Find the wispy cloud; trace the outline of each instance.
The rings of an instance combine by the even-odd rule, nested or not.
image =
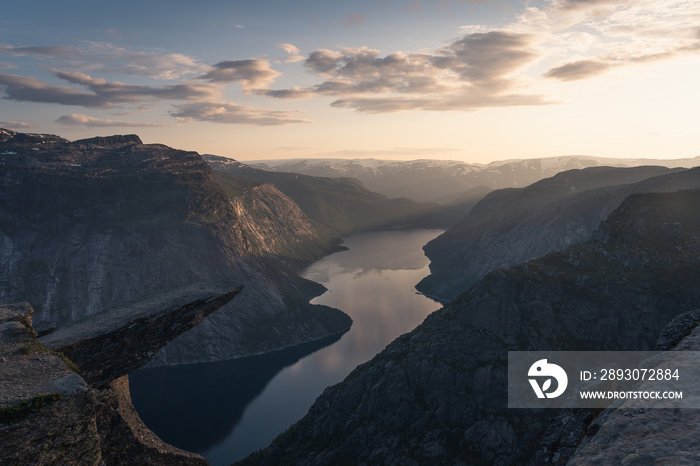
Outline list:
[[[556,43],[552,50],[554,56],[559,49],[562,61],[546,72],[545,77],[568,81],[593,78],[617,68],[672,59],[687,55],[700,53],[700,4],[683,0],[638,0],[633,2],[622,0],[556,0],[543,9],[531,8],[527,11],[531,18],[537,17],[538,21],[530,25],[549,32],[549,38]],[[580,47],[582,34],[585,34],[585,47]],[[572,51],[577,58],[571,60]]]
[[[14,121],[0,121],[0,127],[8,129],[18,130],[35,128],[35,125],[31,123]]]
[[[67,126],[103,127],[165,127],[166,125],[157,123],[119,120],[105,119],[97,118],[82,114],[77,114],[73,113],[59,117],[56,122],[62,125]]]
[[[132,103],[138,103],[148,99],[168,100],[205,99],[220,95],[220,87],[215,85],[193,81],[178,84],[162,86],[130,85],[116,81],[109,82],[103,79],[95,78],[83,73],[75,72],[68,72],[57,70],[50,70],[57,77],[70,83],[87,87],[96,95],[102,98],[110,104],[127,102]]]
[[[303,61],[304,57],[300,54],[300,50],[295,46],[288,43],[284,43],[277,46],[286,52],[290,55],[290,56],[280,62],[289,63]]]
[[[611,64],[596,60],[578,60],[580,61],[571,62],[551,69],[544,74],[545,77],[558,79],[564,81],[570,81],[589,78],[602,74],[611,69]]]
[[[81,52],[77,48],[66,46],[24,46],[18,47],[5,45],[0,47],[0,52],[10,53],[17,56],[28,56],[30,55],[53,58],[64,58],[74,59],[81,56]]]
[[[184,76],[204,73],[208,67],[193,57],[178,53],[135,51],[102,42],[84,42],[82,47],[64,46],[44,46],[22,47],[5,45],[0,47],[0,53],[4,53],[19,56],[33,56],[41,60],[59,61],[62,68],[96,71],[100,71],[169,80],[178,79]]]
[[[164,86],[131,85],[115,81],[109,82],[103,79],[94,78],[83,73],[49,69],[56,77],[67,82],[87,88],[89,92],[82,91],[71,87],[51,85],[37,78],[14,75],[0,74],[0,88],[4,89],[6,99],[18,101],[38,102],[80,106],[92,108],[99,107],[108,107],[119,104],[130,103],[137,104],[150,100],[167,100],[210,99],[220,94],[220,88],[212,84],[197,82],[193,82]]]
[[[628,0],[555,0],[552,4],[553,7],[566,11],[571,11],[590,10],[624,3]]]
[[[366,18],[365,15],[361,14],[349,14],[346,18],[344,25],[347,28],[357,26],[363,23]]]
[[[11,63],[4,62],[0,62],[0,69],[13,69],[17,68],[17,66]]]
[[[265,110],[243,105],[214,101],[212,102],[195,102],[176,105],[170,114],[180,122],[201,121],[229,124],[246,124],[264,126],[276,126],[299,123],[312,123],[308,120],[296,118],[297,112]]]
[[[551,105],[559,102],[543,95],[513,94],[490,95],[477,93],[473,95],[465,94],[411,98],[407,97],[388,97],[340,99],[332,102],[331,106],[339,108],[351,108],[364,113],[390,113],[414,110],[447,111],[471,111],[486,108]]]
[[[74,105],[86,107],[105,107],[109,105],[108,101],[97,94],[80,91],[69,87],[51,85],[43,81],[36,78],[14,75],[0,74],[0,87],[5,91],[5,98],[16,101],[51,103],[66,105]]]

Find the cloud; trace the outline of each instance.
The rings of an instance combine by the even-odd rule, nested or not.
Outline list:
[[[77,114],[76,113],[60,116],[56,121],[58,123],[65,126],[107,127],[163,127],[168,125],[149,122],[143,122],[105,119],[101,119],[82,114]]]
[[[535,106],[556,104],[560,102],[551,100],[544,96],[537,95],[517,94],[495,95],[462,93],[454,96],[424,97],[414,98],[404,97],[355,98],[336,100],[330,105],[337,108],[351,108],[364,113],[392,113],[412,110],[449,111],[457,110],[464,111],[473,111],[486,108],[521,106]]]
[[[469,34],[447,47],[448,52],[436,58],[436,65],[458,72],[463,79],[479,86],[493,86],[496,82],[500,87],[507,84],[502,80],[511,73],[535,60],[537,55],[532,48],[534,36],[527,34],[520,34],[504,31],[489,31],[491,32]]]
[[[213,65],[211,70],[200,78],[212,82],[236,82],[242,85],[244,92],[250,92],[255,89],[263,89],[268,87],[281,73],[271,69],[269,61],[265,59],[257,58],[224,61]]]
[[[607,71],[611,68],[611,64],[595,60],[580,60],[556,67],[551,69],[544,74],[545,77],[558,79],[564,81],[570,81],[588,78],[599,75]]]
[[[308,88],[300,87],[297,86],[292,88],[287,89],[273,90],[269,89],[263,90],[258,90],[254,91],[254,94],[283,99],[290,99],[288,100],[314,97],[315,93],[312,89]]]
[[[529,29],[541,34],[550,58],[557,58],[559,63],[544,73],[544,77],[570,81],[594,78],[621,67],[673,59],[686,55],[700,53],[700,8],[697,3],[680,0],[555,0],[540,9],[530,6],[513,27]]]
[[[80,106],[90,108],[107,107],[125,103],[136,104],[151,100],[169,100],[210,99],[220,94],[220,87],[211,84],[194,82],[165,86],[154,87],[142,85],[130,85],[115,81],[109,82],[103,79],[94,78],[84,73],[51,70],[56,77],[68,82],[88,88],[90,92],[85,92],[69,87],[51,85],[37,78],[4,74],[0,74],[0,88],[4,89],[6,99],[18,101],[49,103]]]
[[[78,58],[81,54],[78,50],[73,47],[65,46],[30,46],[32,47],[25,46],[21,47],[7,46],[0,46],[0,52],[4,52],[11,53],[17,56],[24,56],[37,55],[45,57],[66,58]]]
[[[291,55],[298,55],[300,54],[300,50],[295,46],[291,44],[287,43],[282,43],[284,44],[279,44],[278,47],[287,53]]]
[[[161,53],[130,50],[107,43],[99,42],[84,42],[83,47],[61,46],[42,46],[30,47],[0,46],[0,53],[8,53],[18,56],[33,56],[43,60],[60,61],[62,68],[85,70],[98,70],[169,80],[178,79],[184,76],[204,73],[208,67],[194,58],[183,54],[175,53]]]
[[[82,92],[72,88],[60,86],[54,86],[35,78],[15,75],[0,74],[0,87],[5,91],[5,98],[16,101],[36,102],[47,103],[55,103],[65,105],[74,105],[86,107],[105,107],[109,105],[108,101],[102,97],[93,93]]]
[[[353,27],[362,24],[365,19],[365,15],[361,14],[351,14],[347,15],[344,27],[348,28],[349,27]]]
[[[4,62],[0,62],[0,69],[13,69],[17,68],[17,66],[11,63]]]
[[[697,43],[683,46],[657,53],[653,53],[634,56],[622,55],[617,56],[613,54],[606,56],[572,62],[552,68],[544,74],[545,77],[558,79],[564,81],[571,81],[585,79],[600,75],[614,68],[637,64],[655,62],[665,60],[684,55],[700,53],[700,41]]]
[[[257,93],[273,97],[287,99],[304,98],[316,95],[340,97],[331,106],[350,108],[363,112],[374,113],[416,110],[471,110],[493,106],[542,105],[550,102],[542,96],[513,93],[520,81],[512,75],[540,58],[533,45],[537,36],[506,31],[471,32],[432,52],[417,53],[397,52],[382,56],[379,51],[365,47],[335,50],[321,49],[312,52],[303,63],[308,70],[324,79],[322,83],[312,86],[278,90],[265,90]]]
[[[291,56],[281,61],[287,63],[303,61],[304,57],[300,54],[300,50],[295,46],[288,43],[284,43],[277,46],[286,52]]]
[[[0,121],[0,127],[3,128],[16,130],[25,129],[30,129],[35,128],[35,124],[25,122],[9,121]]]
[[[115,81],[109,82],[103,79],[95,78],[83,73],[75,72],[68,72],[57,70],[51,70],[56,77],[71,83],[84,86],[111,104],[118,103],[135,103],[150,99],[165,100],[208,99],[219,95],[221,87],[214,85],[192,81],[174,85],[160,86],[132,85]]]
[[[295,112],[266,110],[237,104],[212,101],[214,102],[195,102],[176,105],[170,115],[176,118],[179,122],[200,121],[228,124],[246,124],[264,126],[277,126],[298,123],[310,123],[309,120],[295,118]]]
[[[628,0],[561,0],[551,3],[554,7],[564,11],[572,11],[589,10],[604,7],[613,6],[621,4],[628,3]]]

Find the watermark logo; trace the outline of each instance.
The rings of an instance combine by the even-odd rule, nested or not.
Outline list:
[[[568,384],[568,378],[566,372],[560,366],[547,362],[547,359],[541,359],[532,364],[528,372],[529,381],[538,398],[556,398],[563,394]],[[552,392],[552,379],[556,380],[556,384],[555,388]]]

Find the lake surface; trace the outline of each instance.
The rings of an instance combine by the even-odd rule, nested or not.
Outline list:
[[[202,454],[214,465],[230,464],[267,445],[278,435],[306,414],[311,405],[327,386],[340,382],[358,365],[369,360],[398,336],[411,330],[441,305],[416,292],[414,285],[429,274],[428,261],[421,248],[443,230],[389,230],[361,233],[344,238],[348,250],[333,254],[313,263],[301,272],[304,277],[323,284],[329,290],[311,302],[339,308],[353,318],[352,329],[342,336],[277,352],[230,361],[142,370],[130,375],[133,403],[145,423],[165,441],[181,448]]]

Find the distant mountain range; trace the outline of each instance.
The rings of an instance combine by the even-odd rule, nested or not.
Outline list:
[[[318,176],[267,170],[256,168],[226,157],[211,155],[202,156],[217,173],[224,173],[239,179],[239,183],[263,183],[272,185],[294,201],[313,223],[318,231],[332,237],[339,237],[352,232],[375,228],[412,227],[447,228],[463,218],[469,211],[491,189],[479,187],[461,193],[460,197],[445,206],[431,202],[420,202],[407,198],[391,198],[368,189],[357,178]]]
[[[665,166],[670,168],[683,167],[688,168],[700,165],[700,157],[673,160],[609,158],[586,156],[564,156],[534,159],[497,161],[487,164],[475,164],[457,161],[437,160],[396,161],[372,159],[294,159],[247,161],[246,165],[270,171],[288,172],[325,177],[349,177],[359,179],[366,188],[391,197],[405,197],[418,201],[448,203],[470,189],[481,185],[493,189],[523,187],[566,170],[599,166],[630,167],[649,165]]]

